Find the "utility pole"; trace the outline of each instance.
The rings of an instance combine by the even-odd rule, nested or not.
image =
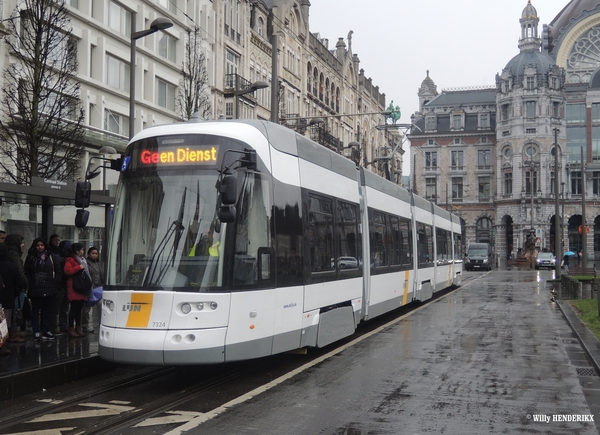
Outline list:
[[[584,149],[585,148],[581,147],[581,185],[582,207],[582,227],[581,225],[582,233],[582,261],[581,265],[584,270],[587,266],[587,232],[586,219],[585,196],[585,170],[584,153]]]
[[[561,274],[562,246],[562,239],[560,236],[560,225],[562,222],[563,217],[559,215],[559,166],[558,162],[559,158],[558,141],[557,137],[559,130],[558,128],[554,128],[554,159],[555,157],[554,166],[554,182],[555,204],[554,246],[554,252],[556,257],[555,270],[555,279],[559,279]]]

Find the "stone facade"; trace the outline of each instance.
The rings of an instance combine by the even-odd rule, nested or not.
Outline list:
[[[458,213],[465,222],[466,242],[491,241],[499,258],[517,255],[531,237],[539,249],[555,251],[555,240],[562,241],[563,250],[581,251],[585,239],[587,258],[593,258],[600,253],[600,83],[598,48],[600,41],[600,5],[590,0],[572,0],[551,23],[540,30],[538,13],[529,0],[520,17],[521,31],[518,53],[496,77],[495,92],[488,100],[495,118],[491,139],[492,163],[492,201],[484,205],[474,192],[481,192],[482,185],[473,185],[481,170],[481,148],[465,148],[466,170],[462,175],[469,189],[463,192],[463,205],[458,207],[450,195],[436,193],[438,204]],[[484,109],[473,104],[466,110],[464,102],[472,98],[472,90],[444,91],[440,94],[428,74],[418,92],[421,110],[412,117],[421,131],[414,129],[411,134],[411,189],[426,196],[428,181],[435,174],[437,188],[451,184],[456,175],[447,170],[447,140],[454,131],[427,128],[428,117],[437,118],[441,113],[452,116]],[[426,170],[427,146],[439,146],[440,158],[435,173]],[[554,172],[558,173],[559,213],[565,222],[555,238],[556,192]],[[558,171],[555,171],[555,143],[559,149]],[[491,223],[490,236],[484,227]],[[581,214],[585,202],[585,221]],[[584,152],[582,169],[581,148]]]
[[[495,126],[496,122],[495,88],[445,90],[438,94],[434,82],[428,75],[419,90],[420,110],[413,118],[416,127],[412,131],[409,137],[411,142],[411,187],[413,192],[460,216],[464,226],[464,239],[467,245],[472,241],[492,243],[493,234],[492,229],[495,216],[494,199]]]

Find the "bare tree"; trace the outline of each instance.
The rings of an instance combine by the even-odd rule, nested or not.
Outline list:
[[[72,30],[64,0],[20,0],[8,27],[9,35],[4,38],[10,55],[17,62],[10,62],[4,71],[5,83],[2,98],[2,115],[0,119],[0,167],[3,171],[0,178],[19,184],[30,184],[32,177],[50,178],[61,181],[73,180],[79,175],[80,163],[83,159],[84,113],[80,99],[80,85],[75,79],[77,68],[77,46],[70,34]]]
[[[201,119],[209,119],[212,115],[212,111],[210,87],[208,83],[208,75],[206,65],[206,58],[201,45],[202,40],[201,35],[201,29],[197,26],[186,29],[186,36],[185,57],[182,67],[182,80],[180,81],[179,96],[177,102],[178,110],[183,120],[189,120],[195,113]]]

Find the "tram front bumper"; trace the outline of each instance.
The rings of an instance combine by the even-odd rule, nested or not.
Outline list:
[[[223,363],[225,356],[225,340],[227,328],[219,328],[196,330],[163,330],[129,329],[109,327],[100,325],[99,350],[100,357],[106,360],[119,363],[154,365],[186,365]]]

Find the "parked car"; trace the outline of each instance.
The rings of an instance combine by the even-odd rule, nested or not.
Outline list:
[[[556,259],[552,252],[539,252],[536,257],[535,264],[535,269],[538,270],[542,268],[554,269],[556,264]]]
[[[356,258],[352,257],[339,257],[338,260],[338,268],[341,269],[354,269],[358,267],[358,262]]]

